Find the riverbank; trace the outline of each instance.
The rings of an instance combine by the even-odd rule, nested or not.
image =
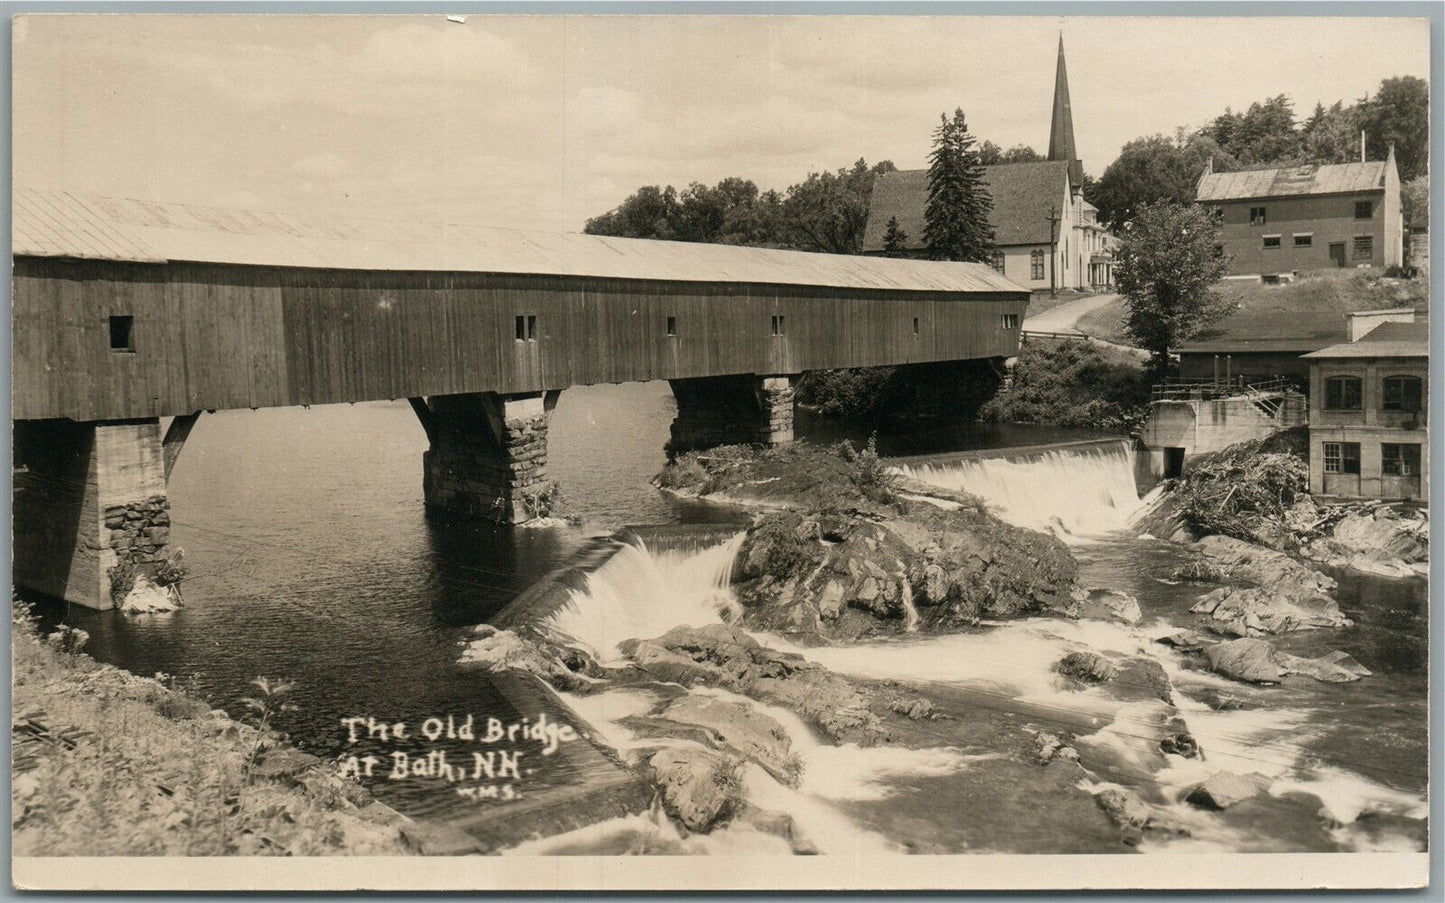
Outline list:
[[[146,678],[95,661],[83,653],[84,633],[67,628],[42,638],[25,604],[17,602],[13,625],[13,852],[18,856],[111,855],[399,855],[454,852],[459,839],[447,829],[410,820],[375,800],[360,784],[337,777],[334,768],[270,735],[263,711],[248,724],[215,709],[161,676]],[[270,681],[254,693],[272,716],[285,702],[284,685]]]

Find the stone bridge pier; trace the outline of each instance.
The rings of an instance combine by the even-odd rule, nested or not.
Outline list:
[[[425,505],[432,510],[489,519],[504,523],[519,523],[549,514],[557,498],[557,485],[547,478],[547,436],[550,417],[561,391],[511,395],[490,392],[409,399],[427,435],[430,447],[423,457]]]
[[[13,425],[13,577],[16,585],[91,608],[112,609],[111,573],[123,560],[135,566],[138,572],[153,574],[157,562],[169,557],[170,511],[166,480],[198,413],[174,418],[163,437],[159,418],[96,422],[78,422],[64,419],[15,421]]]
[[[793,438],[794,398],[793,375],[736,375],[669,380],[677,405],[677,414],[671,425],[671,438],[667,446],[669,458],[684,452],[730,444],[752,444],[775,445],[791,442]]]

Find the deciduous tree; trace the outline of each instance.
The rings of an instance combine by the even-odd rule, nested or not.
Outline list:
[[[1125,330],[1134,342],[1150,352],[1155,372],[1160,378],[1167,373],[1169,349],[1230,312],[1235,306],[1213,288],[1227,270],[1227,260],[1216,254],[1219,226],[1213,214],[1196,205],[1166,202],[1141,204],[1125,224],[1117,257],[1116,282],[1125,299]]]

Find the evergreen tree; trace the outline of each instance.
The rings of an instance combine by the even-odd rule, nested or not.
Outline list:
[[[990,222],[992,200],[982,179],[983,173],[975,138],[969,133],[963,111],[957,108],[951,121],[945,114],[935,132],[930,158],[928,198],[925,213],[925,242],[930,257],[939,260],[987,262],[994,243],[994,232]]]
[[[897,218],[894,216],[889,219],[884,237],[883,251],[886,257],[899,257],[904,256],[908,234],[900,228]]]

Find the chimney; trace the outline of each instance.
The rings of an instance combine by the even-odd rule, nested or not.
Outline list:
[[[1360,135],[1360,162],[1362,163],[1367,162],[1366,151],[1366,134],[1364,130],[1361,130]]]

